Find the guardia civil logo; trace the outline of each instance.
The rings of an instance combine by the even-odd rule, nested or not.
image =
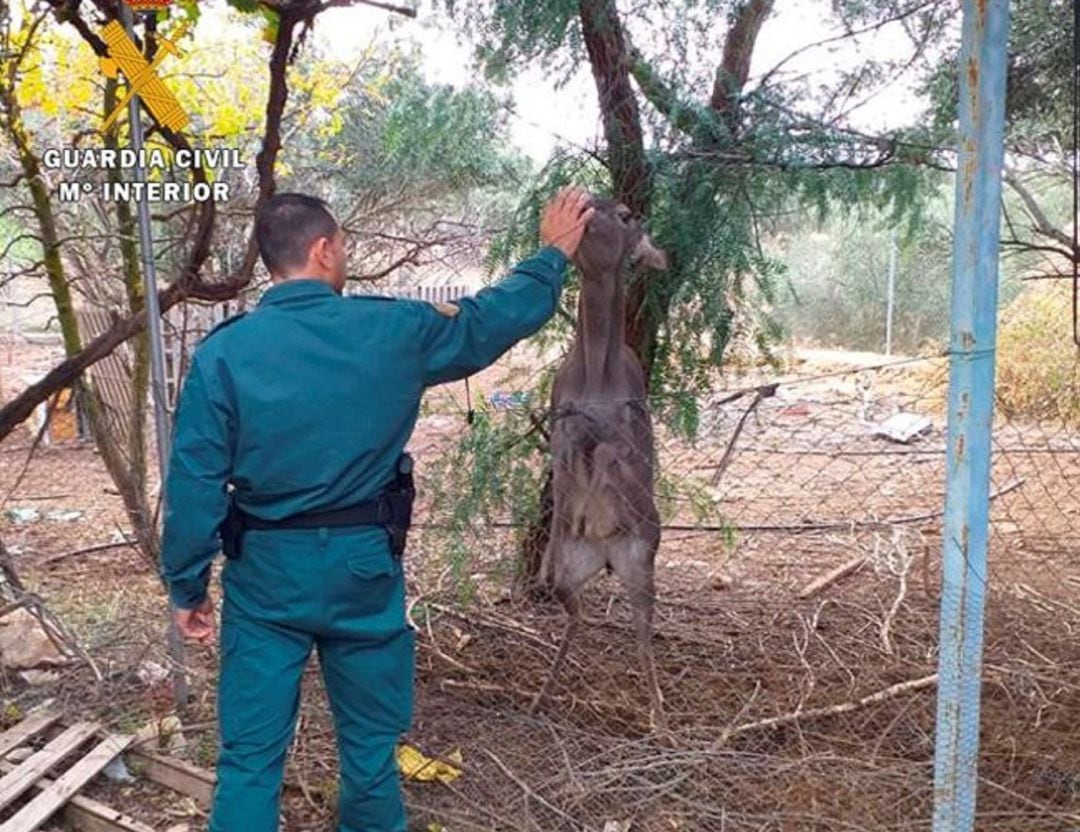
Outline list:
[[[183,55],[176,44],[187,31],[187,23],[181,23],[170,37],[158,37],[157,51],[152,61],[148,61],[120,22],[112,20],[104,28],[101,34],[108,47],[108,55],[100,58],[100,66],[106,77],[115,78],[122,72],[128,84],[128,89],[124,97],[106,117],[101,130],[106,133],[136,94],[160,124],[174,131],[181,131],[189,122],[189,117],[157,73],[158,68],[167,57]],[[135,9],[158,8],[168,5],[171,0],[130,0],[129,5]]]
[[[168,203],[226,202],[231,196],[230,170],[245,167],[237,148],[190,147],[193,141],[144,146],[140,108],[144,108],[162,127],[179,135],[192,121],[158,71],[167,60],[183,57],[178,45],[190,27],[183,21],[168,31],[155,31],[153,52],[144,54],[145,35],[140,43],[134,26],[141,23],[150,29],[154,12],[170,5],[171,0],[124,0],[119,17],[103,26],[100,33],[108,51],[99,57],[100,70],[110,79],[125,79],[125,92],[102,120],[99,131],[104,137],[126,113],[130,129],[131,148],[118,148],[114,146],[57,148],[48,150],[42,155],[43,168],[61,172],[62,177],[57,183],[59,201],[72,204],[91,195],[109,202]],[[125,172],[123,177],[102,177],[99,172],[110,170]]]

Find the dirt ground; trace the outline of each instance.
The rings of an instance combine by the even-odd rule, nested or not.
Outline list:
[[[411,616],[421,632],[416,719],[407,741],[433,758],[461,753],[461,776],[449,783],[409,782],[405,790],[416,830],[594,830],[600,832],[679,830],[915,830],[928,828],[932,805],[937,651],[944,454],[942,375],[933,361],[881,368],[866,358],[816,352],[748,413],[753,394],[728,403],[721,392],[702,403],[700,438],[693,443],[659,430],[662,478],[676,484],[657,565],[656,656],[672,737],[654,736],[627,605],[614,580],[598,579],[585,595],[587,619],[549,704],[535,717],[526,710],[554,655],[565,617],[558,605],[521,598],[504,577],[515,547],[515,529],[478,524],[469,538],[474,594],[462,599],[440,557],[445,541],[439,529],[418,529],[410,556]],[[1080,828],[1080,536],[1077,529],[1080,442],[1051,426],[998,424],[995,436],[978,803],[979,830],[1070,832]],[[77,444],[47,447],[28,457],[31,434],[18,431],[0,444],[0,534],[21,577],[68,626],[103,676],[100,683],[85,663],[39,685],[7,672],[0,687],[6,716],[49,698],[120,731],[133,731],[173,710],[168,684],[138,678],[148,661],[167,666],[164,636],[167,606],[152,565],[118,539],[128,529],[119,499],[93,447]],[[324,695],[314,662],[306,679],[300,726],[288,766],[284,798],[285,832],[333,830],[337,756]],[[145,783],[121,784],[99,780],[87,791],[161,830],[186,822],[192,832],[203,829],[206,819],[192,802]],[[185,719],[183,757],[213,767],[215,652],[194,646],[187,655],[194,697]],[[412,444],[422,468],[463,435],[465,390],[456,385],[434,393]],[[0,345],[4,397],[51,361],[49,346]],[[909,446],[875,437],[872,430],[898,409],[928,415],[930,432]],[[521,378],[504,366],[473,380],[471,395],[516,389]],[[814,592],[812,584],[857,557],[855,570]],[[737,429],[735,448],[715,485],[711,481]],[[705,494],[711,513],[703,518],[687,493]],[[727,392],[764,383],[766,378],[729,380]],[[40,519],[12,519],[10,509],[36,509]]]

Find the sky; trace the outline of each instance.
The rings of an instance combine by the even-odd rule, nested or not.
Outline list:
[[[333,7],[317,17],[313,39],[332,57],[351,64],[371,42],[414,42],[420,46],[424,71],[430,81],[464,86],[476,77],[471,46],[458,40],[445,15],[431,12],[431,0],[423,0],[420,12],[415,20],[367,6]],[[518,72],[511,86],[515,112],[510,116],[510,139],[537,162],[544,162],[559,141],[594,147],[601,135],[594,83],[587,64],[558,92],[538,68]],[[832,22],[822,14],[828,0],[778,0],[776,10],[765,22],[755,47],[751,69],[751,83],[796,50],[839,33]],[[875,33],[804,51],[784,67],[786,72],[809,75],[816,83],[827,83],[841,68],[852,68],[868,56],[901,58],[910,54],[911,45],[899,24],[892,24]],[[923,106],[910,87],[910,81],[895,82],[855,114],[849,125],[870,132],[880,132],[911,123]],[[234,29],[238,40],[249,39],[252,32],[222,0],[200,2],[202,14],[196,34],[212,30],[217,41]],[[19,5],[12,5],[17,18]]]
[[[412,39],[421,45],[425,71],[430,79],[457,85],[466,84],[474,77],[471,47],[458,41],[454,33],[445,29],[445,18],[423,10],[415,21],[368,7],[332,8],[318,17],[315,36],[333,56],[347,61],[373,39]],[[560,138],[577,144],[594,145],[601,131],[592,76],[586,65],[560,92],[537,69],[520,72],[512,85],[516,113],[511,120],[511,140],[537,161],[546,160]],[[828,5],[820,0],[780,0],[777,11],[764,23],[754,53],[750,76],[760,76],[797,49],[839,33],[820,13]],[[910,54],[911,45],[899,25],[892,25],[874,34],[805,52],[784,67],[795,73],[811,73],[815,81],[826,82],[841,67],[852,67],[868,55],[898,57]],[[893,83],[886,92],[868,104],[851,121],[852,126],[869,131],[880,131],[910,123],[921,109],[921,102],[907,84]]]

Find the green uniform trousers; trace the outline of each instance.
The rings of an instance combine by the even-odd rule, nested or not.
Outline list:
[[[385,530],[378,527],[246,531],[240,559],[227,561],[222,575],[225,592],[220,639],[219,709],[221,744],[209,832],[275,832],[278,828],[282,774],[299,710],[301,679],[314,646],[317,653],[337,732],[341,778],[339,832],[406,832],[406,822],[395,755],[397,741],[411,721],[415,637],[405,618],[402,562],[391,554]]]

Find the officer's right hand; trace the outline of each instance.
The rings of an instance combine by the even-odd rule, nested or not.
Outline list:
[[[175,611],[175,618],[177,629],[184,640],[208,644],[214,642],[215,632],[215,616],[213,604],[209,596],[196,608],[187,610],[178,608]]]
[[[548,203],[542,214],[540,226],[540,235],[542,243],[559,248],[568,258],[572,258],[578,247],[584,234],[585,227],[595,210],[588,206],[592,196],[581,188],[567,187]]]

